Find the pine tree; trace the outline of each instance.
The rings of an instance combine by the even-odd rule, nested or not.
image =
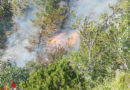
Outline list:
[[[34,89],[37,90],[72,90],[79,89],[81,90],[85,88],[85,81],[81,74],[79,74],[73,70],[74,69],[70,66],[70,62],[65,58],[64,59],[53,63],[49,64],[47,68],[42,68],[37,71],[34,71],[31,73],[28,81],[24,82],[21,83],[21,87],[26,90]]]

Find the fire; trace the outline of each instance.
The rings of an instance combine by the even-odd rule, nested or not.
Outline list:
[[[64,34],[63,33],[59,34],[59,35],[55,37],[50,39],[49,42],[52,43],[56,43],[58,39],[59,40]]]
[[[69,46],[73,46],[76,42],[79,37],[79,34],[77,30],[76,32],[75,32],[69,36],[68,41]]]
[[[76,31],[68,35],[64,33],[62,33],[48,40],[48,45],[52,47],[56,47],[54,46],[59,47],[59,46],[62,47],[67,48],[69,45],[69,47],[73,47],[75,45],[77,40],[78,40],[79,36],[79,31]]]

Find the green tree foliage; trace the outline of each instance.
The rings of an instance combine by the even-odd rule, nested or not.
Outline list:
[[[67,1],[65,0],[33,0],[34,2],[34,4],[36,8],[36,16],[35,20],[33,20],[35,25],[39,27],[38,32],[38,33],[37,37],[34,37],[30,38],[30,41],[34,41],[34,42],[30,44],[33,46],[29,47],[29,49],[36,50],[31,48],[33,48],[36,47],[40,49],[45,49],[42,51],[37,51],[37,58],[44,62],[45,60],[42,58],[49,56],[45,54],[49,54],[50,57],[48,58],[53,58],[54,56],[55,55],[50,53],[48,49],[45,50],[48,40],[48,38],[53,37],[56,32],[61,27],[63,22],[65,22],[65,20],[67,16],[67,10],[68,10],[67,6]],[[66,5],[63,7],[60,6],[60,2],[63,1],[64,1],[65,4],[66,2]],[[50,59],[49,62],[52,60],[52,61],[54,60]],[[44,54],[45,56],[42,55]],[[52,56],[50,55],[54,55]]]
[[[9,1],[11,5],[13,14],[14,16],[17,15],[15,16],[19,15],[23,15],[23,14],[27,8],[28,6],[29,8],[29,2],[30,4],[29,0],[13,0]]]
[[[39,62],[36,65],[35,62],[28,62],[24,68],[17,67],[16,64],[12,64],[9,62],[3,62],[0,65],[0,86],[5,85],[10,85],[11,82],[16,82],[17,86],[20,82],[21,87],[26,90],[94,90],[125,90],[129,89],[130,81],[130,75],[128,71],[130,68],[130,62],[129,58],[130,58],[129,52],[130,48],[129,39],[129,24],[128,17],[129,13],[128,8],[128,0],[119,0],[117,4],[113,6],[108,5],[112,11],[112,14],[105,13],[101,15],[98,21],[90,21],[87,16],[85,20],[80,31],[81,46],[79,51],[71,53],[66,57],[61,57],[67,52],[62,49],[56,49],[56,52],[47,54],[50,58],[56,62],[52,62],[44,68]],[[36,17],[35,24],[41,27],[42,29],[39,36],[38,41],[39,39],[38,46],[42,46],[41,41],[43,37],[47,37],[54,32],[57,27],[61,26],[62,21],[66,18],[66,13],[67,7],[60,7],[60,0],[34,0],[38,10]],[[2,1],[0,9],[0,18],[5,18],[6,15],[12,15],[10,9],[8,7],[9,3],[5,0],[6,2]],[[12,0],[11,4],[13,8],[17,9],[18,4],[16,0]],[[2,25],[4,22],[0,22],[2,26],[1,30],[6,30],[2,28],[6,26],[6,24]],[[20,7],[25,7],[22,3]],[[77,26],[81,22],[77,21]],[[45,54],[40,53],[42,57]],[[14,6],[16,2],[16,7]],[[59,59],[64,58],[61,60]],[[5,19],[0,19],[3,20]]]
[[[128,73],[123,72],[121,73],[117,76],[115,77],[117,78],[112,79],[112,81],[111,82],[107,81],[104,81],[106,82],[102,85],[99,85],[99,86],[93,89],[94,90],[129,90],[130,86],[129,88],[130,84],[130,74]]]
[[[1,0],[0,3],[0,48],[4,49],[5,47],[4,43],[5,43],[7,37],[6,32],[11,28],[12,24],[12,15],[13,15],[11,11],[11,9],[12,9],[10,4],[9,1],[10,0]]]
[[[6,86],[6,85],[10,87],[11,87],[11,83],[14,82],[16,83],[17,88],[19,88],[19,85],[21,81],[25,81],[28,80],[29,76],[29,73],[33,71],[33,70],[37,70],[36,71],[45,66],[42,64],[37,60],[38,61],[33,62],[35,61],[29,61],[25,63],[27,64],[23,67],[18,67],[15,62],[9,61],[0,61],[0,79],[1,83],[0,81],[0,86]]]
[[[10,31],[13,25],[14,25],[13,18],[12,17],[16,15],[22,15],[22,14],[27,7],[28,6],[28,2],[27,1],[29,0],[0,0],[0,48],[4,49],[6,46],[3,44],[5,43],[7,38],[10,34],[11,32]]]
[[[50,34],[55,31],[56,31],[57,28],[60,27],[60,26],[65,18],[66,18],[67,6],[65,7],[60,7],[60,1],[62,0],[39,0],[41,1],[37,0],[34,0],[35,4],[37,7],[39,11],[37,12],[36,16],[37,16],[36,20],[36,24],[42,28],[43,30],[42,32],[46,35]]]
[[[28,69],[24,68],[19,68],[21,67],[16,66],[16,64],[9,61],[5,62],[1,61],[0,64],[0,86],[7,86],[11,87],[11,83],[14,82],[15,82],[17,87],[19,87],[19,83],[22,81],[26,81],[29,76],[29,72]]]
[[[129,47],[128,47],[126,42],[129,41],[128,23],[127,12],[127,4],[128,2],[121,0],[116,5],[112,6],[110,6],[111,11],[112,9],[112,14],[110,15],[106,13],[102,14],[98,22],[94,21],[90,21],[88,20],[90,19],[86,18],[85,22],[82,27],[80,31],[81,41],[81,45],[80,52],[76,52],[72,54],[70,54],[70,59],[72,63],[72,66],[81,73],[84,73],[84,77],[88,80],[92,81],[93,85],[95,85],[102,82],[107,78],[111,78],[110,79],[115,76],[115,72],[117,69],[124,70],[128,70],[129,63]],[[126,47],[125,45],[126,43]],[[94,79],[94,83],[93,81]]]
[[[25,89],[26,90],[34,89],[37,90],[71,90],[80,89],[80,90],[85,88],[85,82],[84,78],[81,77],[83,76],[75,72],[71,66],[70,67],[70,62],[64,58],[63,60],[59,61],[49,64],[47,68],[42,68],[37,71],[33,71],[30,75],[29,78],[29,80],[21,83],[21,87]]]

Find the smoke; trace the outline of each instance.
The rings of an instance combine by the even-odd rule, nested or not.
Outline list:
[[[108,4],[112,4],[111,5],[117,2],[115,1],[117,0],[70,0],[69,4],[70,10],[74,11],[74,14],[80,18],[80,17],[82,18],[81,23],[82,24],[86,16],[92,17],[90,18],[93,20],[97,20],[99,16],[103,13],[107,11],[110,13],[111,12],[108,6]],[[71,15],[69,15],[68,18],[68,22],[66,23],[65,28],[59,30],[63,32],[61,33],[55,37],[53,37],[49,44],[52,46],[54,45],[54,46],[58,46],[60,45],[65,47],[65,45],[72,47],[74,50],[78,50],[80,47],[80,37],[78,29],[80,29],[80,28],[79,26],[76,30],[72,29],[71,21],[75,21]],[[73,44],[69,44],[67,43],[72,43],[73,41]],[[74,38],[69,38],[72,37]],[[52,44],[53,42],[53,45]]]
[[[33,23],[32,22],[32,21],[35,17],[34,13],[36,12],[36,9],[32,8],[28,8],[28,10],[24,13],[27,13],[23,16],[19,16],[14,18],[14,22],[16,23],[17,32],[16,30],[8,39],[7,44],[7,48],[3,57],[3,60],[9,60],[14,61],[16,62],[18,66],[22,67],[24,66],[26,61],[35,59],[36,57],[35,52],[31,52],[31,53],[27,51],[28,50],[24,47],[29,46],[30,46],[29,40],[28,42],[30,36],[32,33],[36,33],[36,30],[39,28],[34,27]]]
[[[71,3],[71,10],[73,10],[76,15],[76,16],[81,17],[84,22],[85,17],[87,16],[91,17],[92,20],[97,20],[100,15],[106,11],[108,11],[110,13],[111,12],[108,6],[108,4],[113,5],[115,3],[116,3],[117,0],[71,0],[70,5]]]
[[[36,37],[38,32],[37,32],[39,28],[34,26],[32,20],[35,19],[35,14],[33,14],[37,11],[33,6],[26,11],[26,15],[22,16],[15,17],[14,21],[16,24],[17,31],[12,34],[8,39],[7,44],[7,48],[2,58],[2,60],[11,60],[16,62],[18,66],[22,67],[24,66],[26,61],[33,60],[35,60],[37,56],[36,53],[36,51],[32,52],[28,52],[26,48],[25,47],[31,46],[29,42],[29,39],[30,35],[36,35]],[[108,10],[108,3],[112,4],[115,3],[115,0],[70,0],[69,4],[70,8],[70,9],[74,11],[76,15],[81,17],[81,15],[84,20],[85,16],[89,16],[92,15],[93,17],[93,19],[97,19],[99,15],[107,10]],[[70,46],[74,48],[76,50],[78,50],[80,46],[80,42],[79,31],[77,30],[72,29],[71,25],[70,23],[72,19],[71,14],[68,18],[68,22],[66,24],[64,28],[60,29],[61,32],[59,33],[54,37],[50,38],[48,42],[47,43],[50,49],[56,46],[61,46],[67,48],[67,50],[69,50],[68,47]],[[39,50],[43,50],[44,49],[38,48],[35,49]]]

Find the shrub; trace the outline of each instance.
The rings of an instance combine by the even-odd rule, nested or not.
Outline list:
[[[102,85],[97,86],[99,87],[94,88],[94,90],[129,90],[130,86],[129,88],[130,84],[130,74],[129,73],[125,73],[124,72],[120,73],[117,77],[116,75],[116,79],[115,77],[111,82],[106,81],[108,82],[104,82],[106,83]]]
[[[17,87],[19,87],[20,80],[21,81],[26,81],[28,79],[29,73],[28,69],[19,67],[14,63],[12,63],[8,61],[9,62],[0,62],[1,63],[0,68],[0,86],[4,86],[2,85],[11,87],[11,83],[14,82],[15,82]]]
[[[26,90],[35,90],[33,89],[38,90],[71,90],[80,89],[80,90],[85,88],[85,81],[81,74],[76,73],[70,65],[70,62],[64,58],[63,60],[59,61],[49,64],[47,68],[41,68],[37,71],[34,71],[30,74],[29,79],[28,81],[22,82],[21,82],[20,86]]]

